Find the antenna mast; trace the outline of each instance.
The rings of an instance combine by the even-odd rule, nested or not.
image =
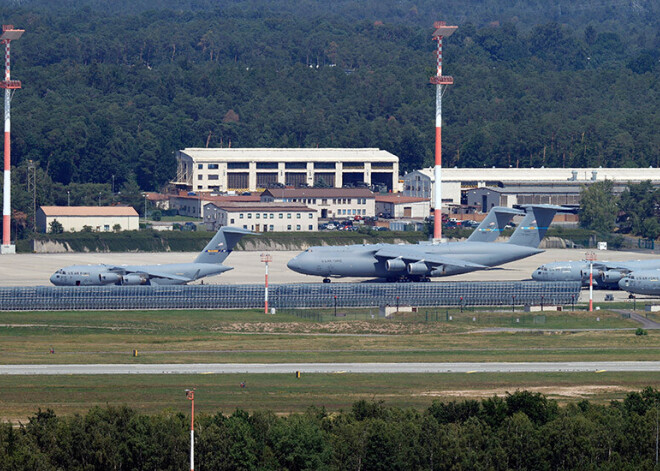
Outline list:
[[[11,182],[10,169],[11,165],[10,150],[10,106],[12,91],[21,88],[21,82],[17,80],[10,80],[10,41],[19,39],[25,30],[14,29],[13,25],[3,25],[0,37],[0,44],[5,44],[5,76],[3,81],[0,81],[0,88],[5,88],[4,101],[4,166],[3,201],[3,235],[2,244],[0,247],[0,254],[11,254],[15,253],[15,245],[11,244],[10,227],[11,205]]]

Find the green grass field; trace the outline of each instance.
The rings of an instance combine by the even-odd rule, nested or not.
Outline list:
[[[634,335],[638,324],[613,311],[546,312],[542,313],[463,311],[454,309],[401,313],[390,319],[379,318],[376,310],[345,311],[346,317],[336,318],[333,311],[267,315],[259,311],[188,311],[0,312],[0,357],[4,364],[126,363],[247,362],[383,362],[656,360],[660,351],[660,331],[650,331],[644,336]],[[267,408],[283,413],[302,410],[311,405],[323,405],[332,410],[346,408],[357,399],[382,399],[391,404],[424,408],[435,398],[481,397],[530,387],[567,402],[587,397],[602,401],[623,397],[627,391],[660,385],[658,374],[572,374],[320,375],[305,375],[300,381],[289,375],[37,376],[1,376],[0,418],[23,419],[40,408],[51,407],[58,413],[82,412],[97,404],[127,404],[144,411],[155,412],[169,407],[184,410],[187,404],[179,397],[186,387],[198,387],[202,411]],[[237,385],[245,379],[249,386],[243,390]],[[500,327],[522,329],[505,331],[491,329]],[[590,329],[570,331],[561,329]]]
[[[301,412],[311,406],[322,406],[331,411],[350,408],[352,403],[361,399],[382,401],[391,406],[426,408],[435,400],[455,400],[489,397],[495,394],[502,396],[519,388],[541,392],[561,402],[571,402],[587,399],[598,402],[623,399],[628,391],[640,390],[645,386],[660,387],[660,376],[652,373],[617,373],[485,374],[304,374],[297,380],[293,373],[289,375],[273,374],[240,375],[180,375],[56,376],[0,376],[0,416],[12,421],[24,420],[39,409],[51,408],[59,414],[81,413],[96,405],[126,405],[148,414],[170,409],[187,413],[190,408],[183,391],[187,388],[196,387],[196,412],[212,414],[218,411],[231,412],[237,408],[249,410],[268,409],[280,413]],[[245,382],[245,388],[240,387],[240,382]]]

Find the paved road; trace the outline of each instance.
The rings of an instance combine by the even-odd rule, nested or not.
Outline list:
[[[486,363],[328,363],[287,363],[265,364],[152,364],[132,365],[128,364],[52,365],[0,365],[0,375],[64,375],[163,374],[190,374],[275,373],[286,374],[298,371],[305,373],[510,373],[537,372],[660,372],[660,361],[608,361],[603,362],[546,362],[504,363],[500,362]]]

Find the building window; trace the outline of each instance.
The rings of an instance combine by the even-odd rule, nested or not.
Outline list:
[[[247,213],[247,218],[250,219],[252,218],[252,213]]]
[[[311,219],[313,218],[313,213],[309,213],[308,215],[310,220]]]
[[[260,218],[260,213],[255,213],[255,218],[258,219]]]
[[[244,218],[244,214],[242,213],[239,214],[239,219],[243,219]]]
[[[270,213],[270,219],[274,219],[274,213]]]
[[[279,219],[283,219],[283,213],[279,213]]]
[[[198,164],[197,168],[199,169],[203,169],[203,164]]]
[[[297,224],[299,225],[296,225],[296,230],[299,231],[301,230],[301,225]]]
[[[292,218],[291,213],[287,213],[287,219],[291,219]]]
[[[108,225],[104,225],[104,231],[106,231],[106,232],[110,230],[110,226]]]
[[[287,230],[290,231],[291,231],[292,226],[291,225],[287,225]]]
[[[233,217],[231,220],[230,218],[230,223],[233,224],[235,223],[235,219]]]
[[[276,162],[257,162],[256,164],[256,168],[259,169],[278,169],[278,163]]]
[[[301,213],[297,213],[296,216],[297,219],[300,219],[301,217]]]
[[[212,174],[208,176],[208,179],[211,180],[219,180],[219,175],[216,174]]]
[[[215,170],[219,169],[219,164],[208,164],[208,169],[213,170]]]
[[[263,213],[263,218],[266,219],[267,219],[268,215],[267,213]]]
[[[249,169],[249,162],[228,162],[227,164],[227,168],[228,170],[241,169]]]
[[[312,231],[313,230],[313,226],[311,225],[308,226],[309,231]]]
[[[243,229],[247,229],[247,225],[243,225]]]
[[[198,174],[198,180],[203,180],[203,176],[202,174]]]

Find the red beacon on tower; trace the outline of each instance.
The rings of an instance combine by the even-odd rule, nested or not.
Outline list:
[[[456,31],[457,26],[447,26],[445,22],[438,21],[434,23],[435,30],[431,38],[437,41],[437,74],[429,79],[431,83],[436,85],[436,128],[435,151],[434,186],[433,191],[434,223],[433,243],[439,243],[442,238],[442,219],[441,178],[442,161],[441,142],[441,120],[442,98],[446,86],[453,84],[453,76],[442,76],[442,41],[444,37],[448,37]]]
[[[11,25],[3,25],[0,37],[0,44],[5,44],[5,73],[4,80],[0,81],[0,88],[5,89],[4,100],[4,169],[3,192],[3,220],[2,224],[3,232],[2,244],[0,247],[0,254],[10,254],[15,253],[15,246],[11,244],[10,229],[11,201],[11,182],[10,169],[11,165],[10,150],[10,133],[11,129],[10,120],[10,107],[12,91],[21,88],[21,82],[17,80],[11,80],[10,75],[10,44],[12,40],[16,40],[20,38],[25,30],[16,29]]]

